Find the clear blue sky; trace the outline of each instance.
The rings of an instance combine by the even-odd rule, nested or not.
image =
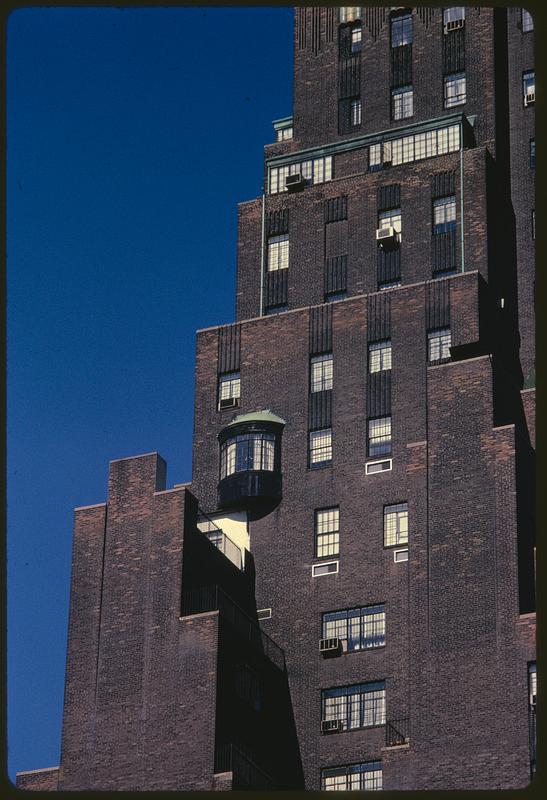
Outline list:
[[[8,21],[8,308],[8,723],[9,773],[59,764],[69,590],[73,507],[105,501],[108,460],[157,450],[168,462],[168,485],[190,479],[195,329],[234,320],[237,203],[261,194],[263,145],[274,140],[271,122],[292,112],[292,8],[208,8],[183,9],[31,8],[16,10]]]

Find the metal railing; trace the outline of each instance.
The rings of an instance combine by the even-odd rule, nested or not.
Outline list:
[[[393,747],[408,744],[410,740],[410,721],[408,717],[386,721],[385,738],[385,747]]]
[[[241,548],[220,528],[216,524],[207,514],[200,509],[198,512],[198,528],[213,545],[223,553],[238,569],[243,570],[244,566],[243,554]]]
[[[263,770],[246,754],[239,748],[233,744],[223,744],[215,747],[215,767],[213,772],[217,773],[233,771],[233,779],[232,788],[246,790],[250,789],[257,790],[272,790],[276,788],[270,776]]]
[[[267,658],[281,670],[285,670],[285,659],[283,650],[266,634],[262,630],[250,616],[245,612],[217,585],[212,585],[189,590],[183,593],[182,614],[187,615],[209,611],[218,610],[222,617],[232,624],[235,629],[260,652],[264,654]]]

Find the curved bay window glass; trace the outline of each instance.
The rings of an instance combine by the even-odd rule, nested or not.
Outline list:
[[[231,439],[226,440],[221,446],[220,471],[220,480],[234,473],[250,470],[257,470],[274,471],[275,435],[270,433],[257,433],[239,434]]]

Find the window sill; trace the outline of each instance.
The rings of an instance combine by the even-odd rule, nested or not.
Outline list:
[[[402,542],[391,545],[383,545],[383,549],[386,551],[391,551],[395,549],[402,548],[408,548],[409,544],[408,540],[407,542]]]
[[[317,464],[309,465],[308,466],[308,470],[313,471],[314,471],[327,468],[332,467],[332,461],[327,461],[329,462],[322,462]]]

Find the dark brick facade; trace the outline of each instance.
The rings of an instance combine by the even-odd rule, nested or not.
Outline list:
[[[294,137],[265,147],[265,195],[239,206],[236,323],[198,331],[192,485],[165,489],[165,465],[157,453],[112,462],[107,503],[76,511],[66,688],[59,789],[192,790],[323,788],[322,771],[379,762],[384,789],[493,789],[526,787],[535,763],[529,681],[535,638],[533,243],[526,227],[531,218],[533,107],[523,105],[522,72],[532,68],[532,34],[522,33],[520,9],[467,8],[464,22],[444,32],[442,9],[420,8],[411,11],[412,42],[392,52],[389,8],[362,8],[362,19],[339,23],[337,8],[296,9]],[[241,570],[202,533],[203,510],[221,525],[233,526],[235,517],[219,509],[219,481],[227,471],[252,473],[276,471],[279,458],[283,499],[237,496],[246,535]],[[376,646],[341,647],[329,658],[319,652],[324,613],[377,606],[385,608],[386,638]],[[322,731],[324,691],[373,683],[385,686],[385,718],[373,725],[340,716],[347,728],[334,734]],[[394,164],[388,145],[378,170],[370,148],[394,138],[432,137],[448,126],[457,126],[464,148]],[[333,179],[314,184],[309,176],[293,191],[269,193],[268,170],[331,156]],[[219,441],[230,441],[230,423],[237,421],[237,432],[276,430],[270,467],[235,448],[221,463]],[[324,557],[316,551],[316,511],[335,508],[339,511],[339,549]],[[395,506],[408,510],[408,541],[395,546],[385,539],[386,514]],[[415,93],[413,118],[392,120],[391,89],[411,82]],[[383,456],[367,455],[371,419],[390,418],[391,436]],[[444,108],[443,77],[466,71],[466,104]],[[380,214],[400,209],[401,234],[381,248],[375,239]],[[289,236],[289,268],[268,270],[268,241]],[[219,375],[240,375],[238,401],[219,411]],[[332,457],[316,463],[310,456],[310,432],[331,431]],[[333,359],[332,383],[312,386],[312,358]],[[439,227],[432,204],[448,197],[456,223]],[[381,342],[390,350],[389,366],[372,370],[370,348]],[[54,788],[56,771],[47,779],[19,775],[20,788]],[[361,123],[348,130],[345,106],[357,97],[362,101]],[[436,356],[430,339],[443,333],[450,347]],[[352,30],[361,24],[363,47],[352,51]],[[333,572],[316,574],[330,562]],[[378,460],[386,469],[371,473]]]

